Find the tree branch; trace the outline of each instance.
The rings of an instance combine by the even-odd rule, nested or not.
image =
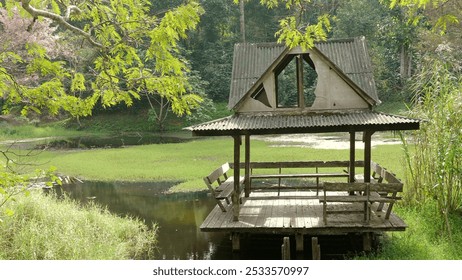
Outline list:
[[[15,0],[21,2],[22,8],[35,18],[40,16],[43,17],[48,18],[58,23],[65,28],[78,34],[86,38],[89,42],[92,45],[99,48],[105,48],[102,44],[96,41],[92,38],[91,34],[67,22],[68,17],[72,11],[80,11],[79,7],[73,6],[69,6],[67,9],[66,17],[61,16],[57,14],[44,10],[34,8],[30,4],[31,0]]]

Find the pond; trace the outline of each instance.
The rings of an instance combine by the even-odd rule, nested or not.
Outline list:
[[[43,149],[41,148],[62,149],[81,149],[104,148],[116,148],[128,146],[154,144],[181,143],[193,140],[190,133],[180,132],[175,133],[157,133],[147,134],[133,133],[117,135],[96,137],[94,136],[88,136],[74,137],[62,139],[50,139],[46,142],[37,144],[34,148]]]
[[[260,260],[281,258],[281,247],[283,236],[247,236],[241,243],[243,250],[238,253],[232,253],[232,245],[228,235],[223,233],[206,233],[200,231],[200,225],[216,204],[207,192],[182,193],[178,194],[166,193],[169,188],[175,184],[173,182],[139,183],[129,183],[86,182],[66,185],[62,187],[69,196],[83,203],[93,201],[108,208],[112,212],[123,216],[130,215],[144,220],[147,225],[157,224],[159,228],[158,233],[159,250],[156,259],[177,260],[216,260],[245,259]],[[324,246],[323,258],[342,258],[344,253],[355,249],[344,245],[352,243],[353,239],[349,237],[340,237],[328,241],[332,246]],[[293,258],[310,259],[309,236],[305,241],[305,255],[293,255]]]

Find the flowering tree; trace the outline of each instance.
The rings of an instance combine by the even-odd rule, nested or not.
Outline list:
[[[46,43],[51,41],[25,42],[26,55],[18,51],[5,51],[0,54],[0,93],[8,105],[23,104],[22,114],[26,114],[31,110],[40,113],[44,108],[53,115],[63,110],[76,117],[90,115],[95,104],[100,101],[104,107],[122,103],[130,105],[140,97],[140,92],[159,96],[168,100],[174,113],[180,115],[187,114],[200,103],[201,97],[190,92],[187,77],[188,65],[179,55],[178,41],[187,36],[188,31],[195,28],[203,11],[197,1],[190,1],[166,12],[154,13],[149,0],[7,0],[4,8],[11,15],[17,10],[28,23],[26,30],[30,32],[37,31],[36,25],[49,21],[59,28],[81,38],[81,46],[91,47],[96,54],[91,66],[84,72],[74,69],[65,61],[55,59],[53,52]],[[35,85],[24,83],[11,69],[14,64],[16,69],[23,67],[27,75],[36,76],[40,82]]]

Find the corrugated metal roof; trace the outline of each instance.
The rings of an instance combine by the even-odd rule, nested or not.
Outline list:
[[[238,114],[225,118],[193,126],[187,128],[197,135],[219,135],[250,134],[269,134],[299,132],[317,132],[340,131],[352,131],[350,130],[362,131],[367,129],[380,130],[400,130],[419,129],[420,120],[370,111],[357,111],[359,112],[341,113],[309,114],[300,114],[296,115],[284,114],[262,114],[258,115],[242,114]]]
[[[283,45],[274,43],[240,43],[235,45],[234,50],[233,65],[230,94],[228,104],[230,108],[234,107],[253,85],[282,53],[287,48]]]
[[[365,39],[362,36],[361,38],[343,39],[317,43],[315,47],[341,70],[367,94],[374,100],[379,101],[377,93],[372,68],[372,64],[368,52]]]
[[[234,52],[230,94],[228,106],[232,108],[241,100],[254,84],[283,53],[286,49],[285,45],[274,43],[241,43],[235,45]],[[332,40],[315,44],[316,49],[334,64],[349,78],[360,88],[376,102],[378,102],[378,98],[372,71],[371,63],[364,38],[354,38],[350,39]]]

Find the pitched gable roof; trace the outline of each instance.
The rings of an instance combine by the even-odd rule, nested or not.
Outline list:
[[[364,37],[348,39],[332,40],[316,44],[312,50],[318,53],[326,59],[345,80],[349,84],[358,91],[363,98],[373,106],[381,102],[378,98],[372,71],[372,67],[368,53]],[[283,45],[275,43],[258,43],[254,44],[244,43],[235,45],[231,83],[231,87],[228,106],[230,108],[235,108],[239,103],[266,72],[270,71],[291,51]]]
[[[237,43],[234,48],[233,67],[232,71],[230,95],[228,105],[230,109],[234,107],[259,79],[281,55],[287,49],[284,45],[275,43]]]

